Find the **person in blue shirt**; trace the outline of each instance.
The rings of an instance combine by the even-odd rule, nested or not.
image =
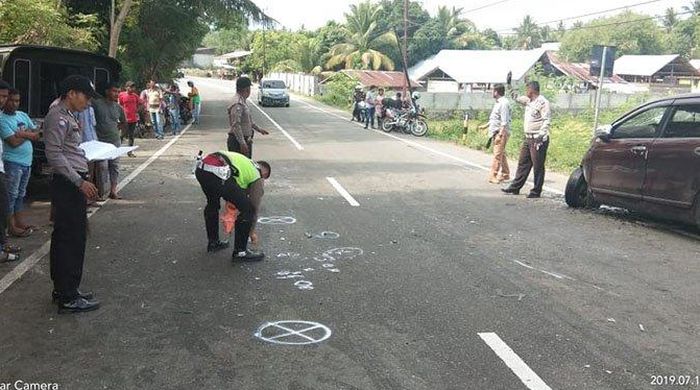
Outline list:
[[[9,234],[18,237],[25,237],[30,235],[34,227],[26,223],[23,218],[22,212],[24,208],[24,199],[31,171],[33,151],[32,141],[39,141],[39,133],[31,131],[36,129],[35,125],[26,113],[18,110],[21,100],[20,92],[15,89],[11,89],[0,118],[0,136],[3,141],[3,150],[2,157],[7,179],[9,227],[8,228]]]

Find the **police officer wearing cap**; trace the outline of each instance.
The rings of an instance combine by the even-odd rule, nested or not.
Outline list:
[[[50,249],[50,265],[51,277],[54,283],[53,298],[59,309],[59,313],[74,313],[94,310],[99,307],[99,302],[95,300],[92,293],[82,292],[78,289],[81,282],[86,245],[87,223],[86,207],[87,201],[96,199],[98,195],[97,188],[88,180],[88,161],[83,150],[79,146],[82,140],[79,124],[73,113],[83,111],[92,97],[97,96],[92,82],[86,77],[75,75],[65,78],[60,86],[60,102],[52,108],[45,117],[44,130],[45,153],[53,172],[50,189],[54,223]]]
[[[252,147],[254,130],[264,135],[270,134],[269,132],[253,123],[247,103],[247,100],[251,93],[251,80],[247,77],[242,76],[237,79],[236,84],[237,91],[232,103],[228,108],[230,128],[228,135],[227,146],[228,151],[240,153],[250,158],[252,157]]]

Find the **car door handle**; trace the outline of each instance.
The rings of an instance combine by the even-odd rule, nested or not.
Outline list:
[[[637,154],[648,151],[646,146],[635,146],[631,148],[631,151],[636,154]]]

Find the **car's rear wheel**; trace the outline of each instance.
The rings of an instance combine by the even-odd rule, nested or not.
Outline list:
[[[565,191],[565,200],[568,206],[574,208],[597,208],[599,205],[594,199],[589,189],[583,173],[583,169],[579,167],[572,173],[567,183]]]

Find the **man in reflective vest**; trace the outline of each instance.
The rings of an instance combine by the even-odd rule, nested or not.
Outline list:
[[[206,155],[197,165],[195,175],[207,199],[207,204],[204,210],[204,216],[208,239],[207,252],[214,252],[227,248],[230,243],[219,240],[219,214],[221,198],[235,205],[239,212],[235,226],[234,250],[232,256],[233,261],[261,261],[264,257],[264,253],[252,251],[247,248],[250,232],[254,227],[264,192],[263,185],[265,179],[269,178],[271,169],[269,164],[263,160],[255,162],[240,153],[222,151]]]

